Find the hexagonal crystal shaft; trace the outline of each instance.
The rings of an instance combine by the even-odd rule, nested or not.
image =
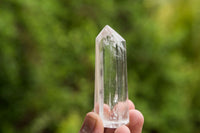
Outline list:
[[[104,127],[111,128],[116,128],[129,122],[129,114],[128,99],[127,76],[127,71],[126,48],[126,41],[115,31],[110,27],[108,25],[103,28],[103,29],[96,38],[96,48],[95,71],[95,92],[94,111],[99,114],[101,118],[103,121]]]

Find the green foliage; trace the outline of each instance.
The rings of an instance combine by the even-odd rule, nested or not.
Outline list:
[[[1,0],[0,9],[0,121],[0,132],[5,133],[24,133],[28,132],[35,133],[53,133],[76,132],[80,129],[83,120],[86,113],[92,110],[93,106],[94,78],[95,56],[95,38],[102,28],[107,24],[111,26],[123,36],[127,40],[128,78],[129,98],[134,101],[136,108],[142,112],[145,118],[144,133],[199,133],[200,115],[200,51],[200,29],[199,0],[150,1],[146,0],[124,1],[85,0],[81,1],[69,0],[28,0]]]

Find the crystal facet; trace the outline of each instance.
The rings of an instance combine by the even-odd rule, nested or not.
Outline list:
[[[106,25],[96,38],[96,48],[95,71],[95,92],[94,111],[99,114],[99,115],[103,121],[104,127],[111,128],[116,128],[129,122],[129,114],[128,99],[127,76],[127,71],[126,48],[126,42],[117,32],[113,30],[110,26]]]

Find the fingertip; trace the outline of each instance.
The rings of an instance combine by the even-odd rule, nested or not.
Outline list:
[[[138,123],[141,125],[145,124],[144,123],[144,117],[142,113],[140,111],[136,110],[134,111],[137,112],[138,118]]]
[[[92,112],[88,112],[86,115],[86,117],[91,117],[95,119],[97,119],[97,117],[98,117],[96,113]]]
[[[97,114],[93,112],[88,112],[86,116],[83,124],[81,129],[79,133],[103,133],[104,127],[103,128],[103,123],[98,114]]]
[[[138,124],[143,125],[144,121],[144,118],[141,112],[137,110],[130,110],[129,113],[130,117],[130,121],[132,124],[133,125]]]
[[[130,133],[130,131],[128,127],[124,125],[122,126],[120,126],[120,127],[116,129],[114,133]]]
[[[133,132],[141,132],[142,130],[143,125],[144,121],[144,118],[141,112],[137,110],[130,110],[129,113],[130,119],[129,117],[130,121],[128,125],[132,133]]]
[[[97,121],[96,122],[95,127],[92,133],[103,133],[104,131],[104,129],[103,122],[98,114],[93,112],[90,112],[86,115],[90,115],[94,116]]]
[[[129,108],[129,110],[131,110],[135,109],[135,107],[134,103],[130,100],[128,100]]]

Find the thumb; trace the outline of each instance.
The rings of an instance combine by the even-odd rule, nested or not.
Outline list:
[[[99,115],[93,112],[89,112],[86,116],[83,124],[81,128],[79,133],[103,133],[104,131],[104,129],[103,124],[101,118],[98,116]]]

